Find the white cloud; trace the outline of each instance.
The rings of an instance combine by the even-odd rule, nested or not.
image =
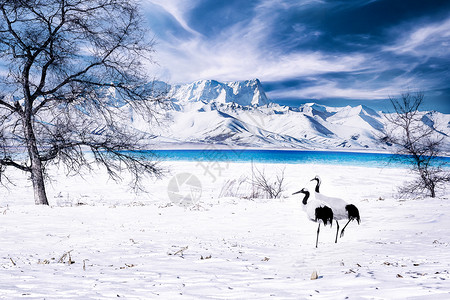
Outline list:
[[[200,34],[193,29],[186,23],[185,16],[186,12],[193,8],[200,0],[191,0],[187,1],[183,0],[145,0],[144,3],[152,3],[160,6],[173,16],[176,21],[187,31],[196,35]]]
[[[450,44],[449,40],[450,36],[450,18],[443,21],[425,25],[419,25],[398,38],[392,45],[384,47],[383,50],[403,54],[407,53],[419,56],[448,56],[448,48]]]
[[[404,74],[388,82],[384,81],[377,81],[376,78],[369,81],[361,82],[348,83],[348,80],[343,79],[327,80],[316,77],[310,79],[314,84],[313,86],[301,87],[273,91],[268,93],[269,98],[273,99],[294,98],[318,99],[333,98],[370,100],[383,99],[400,94],[405,91],[412,90],[423,91],[425,87],[432,86],[432,81],[418,78],[409,74]]]
[[[195,38],[181,43],[172,47],[165,44],[165,49],[157,54],[157,61],[172,74],[170,79],[176,82],[183,82],[201,79],[234,80],[248,79],[257,77],[265,81],[283,80],[294,77],[315,75],[332,72],[348,72],[360,70],[365,60],[364,55],[348,55],[344,54],[330,56],[319,52],[271,53],[260,49],[257,42],[250,40],[232,39],[214,42],[207,42],[200,38]]]
[[[323,82],[313,86],[304,88],[287,90],[282,90],[269,93],[267,94],[271,99],[294,98],[318,99],[331,98],[356,99],[368,100],[371,99],[386,99],[388,95],[395,94],[390,88],[371,89],[369,88],[347,88],[339,87],[337,82],[327,81],[329,82]]]
[[[255,14],[249,17],[249,21],[239,22],[223,30],[219,35],[209,39],[199,33],[187,40],[159,41],[155,58],[159,64],[158,68],[153,67],[150,71],[158,73],[162,80],[168,80],[175,83],[189,82],[201,79],[213,79],[225,81],[250,79],[256,77],[264,81],[282,80],[294,77],[314,75],[331,72],[345,72],[358,70],[366,59],[361,55],[326,55],[320,52],[311,51],[284,53],[280,46],[271,42],[271,28],[276,25],[277,16],[273,8],[283,6],[286,10],[291,5],[298,5],[297,1],[263,1],[255,10]],[[183,18],[193,6],[175,6],[179,1],[171,2],[153,0],[153,2],[160,4],[178,20],[186,28],[190,28]]]

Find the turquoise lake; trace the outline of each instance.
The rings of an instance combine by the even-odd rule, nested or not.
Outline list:
[[[355,152],[331,151],[312,151],[290,150],[263,150],[231,149],[224,150],[212,149],[203,150],[199,149],[191,150],[162,150],[146,151],[140,152],[144,155],[156,155],[157,159],[161,160],[190,161],[214,161],[237,162],[281,163],[292,164],[308,164],[312,163],[321,164],[334,164],[355,166],[376,167],[407,167],[408,163],[407,158],[393,160],[391,154],[377,153]],[[440,157],[438,161],[445,162],[450,165],[450,157]]]

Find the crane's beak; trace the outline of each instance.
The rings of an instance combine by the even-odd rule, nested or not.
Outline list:
[[[301,193],[301,189],[300,191],[298,191],[292,194],[293,195],[300,193]]]
[[[317,179],[315,178],[314,178],[309,181],[313,181]]]

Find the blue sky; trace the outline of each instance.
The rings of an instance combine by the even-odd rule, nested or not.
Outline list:
[[[189,0],[143,0],[145,15],[156,42],[156,52],[154,58],[158,65],[150,67],[150,71],[160,79],[172,83],[186,83],[202,79],[213,79],[221,81],[232,81],[259,78],[271,100],[284,104],[295,105],[312,101],[333,106],[365,104],[377,109],[384,109],[389,96],[395,96],[404,91],[424,91],[426,98],[424,108],[450,113],[450,0],[346,0],[338,1],[316,0]]]

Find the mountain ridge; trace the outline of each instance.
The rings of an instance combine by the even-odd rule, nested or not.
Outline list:
[[[269,101],[259,80],[257,79],[252,79],[252,80],[228,82],[221,82],[214,80],[200,80],[192,83],[181,85],[171,85],[168,94],[171,100],[181,103],[192,102],[206,102],[229,103],[234,102],[243,106],[259,106],[268,103]]]
[[[391,147],[379,143],[377,138],[384,128],[387,115],[380,111],[376,111],[366,105],[339,107],[331,107],[312,102],[296,106],[281,105],[270,101],[258,79],[221,83],[214,80],[202,80],[183,85],[168,86],[169,109],[165,113],[164,128],[147,127],[146,131],[151,131],[155,137],[151,144],[157,147],[179,147],[183,145],[191,145],[210,147],[239,147],[326,150],[357,150],[388,151]],[[445,144],[446,151],[450,151],[449,131],[450,116],[437,112],[421,112],[424,124],[431,127],[446,139]]]

